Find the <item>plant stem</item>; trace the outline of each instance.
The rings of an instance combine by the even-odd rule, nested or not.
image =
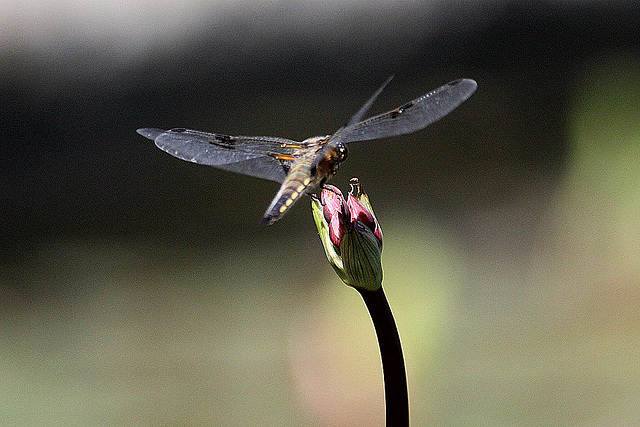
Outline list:
[[[409,426],[409,411],[406,375],[402,350],[399,336],[393,316],[381,286],[377,291],[370,291],[357,289],[364,301],[372,319],[378,340],[382,362],[385,392],[386,416],[386,426]]]

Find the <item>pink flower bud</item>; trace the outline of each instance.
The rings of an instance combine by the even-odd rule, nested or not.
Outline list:
[[[315,220],[328,260],[340,277],[347,285],[362,289],[374,290],[380,287],[382,279],[381,253],[382,247],[382,232],[373,212],[367,196],[362,190],[358,181],[355,177],[352,181],[352,192],[346,200],[338,188],[328,185],[324,186],[319,198],[312,198],[312,208]]]

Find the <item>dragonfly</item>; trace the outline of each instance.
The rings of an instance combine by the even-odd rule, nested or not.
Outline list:
[[[180,159],[246,175],[278,182],[281,186],[262,218],[262,224],[272,224],[281,218],[302,195],[324,185],[325,181],[337,173],[339,165],[347,158],[347,143],[372,140],[412,133],[424,128],[445,116],[470,97],[476,91],[477,83],[471,79],[459,79],[446,84],[392,110],[363,120],[370,108],[394,76],[384,82],[368,100],[344,125],[331,135],[310,137],[300,142],[280,137],[258,136],[236,136],[179,128],[165,130],[154,128],[143,128],[136,130],[139,134],[153,141],[158,148]]]

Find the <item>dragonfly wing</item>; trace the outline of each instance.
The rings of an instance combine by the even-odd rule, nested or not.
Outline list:
[[[290,161],[281,161],[279,164],[274,162],[273,158],[264,156],[243,161],[225,164],[217,166],[216,167],[220,169],[258,178],[269,180],[281,183],[286,177]]]
[[[141,135],[154,141],[157,146],[164,151],[180,159],[217,168],[260,178],[281,182],[285,179],[294,158],[294,153],[301,147],[300,143],[282,138],[260,136],[256,137],[238,136],[232,136],[182,129],[165,130],[150,128],[144,128],[137,131]]]
[[[330,141],[335,143],[340,142],[344,143],[377,139],[411,133],[424,128],[448,114],[473,94],[477,87],[477,83],[470,79],[460,79],[447,84],[407,103],[393,110],[347,126],[336,132]]]
[[[334,134],[338,136],[343,129],[347,129],[353,125],[361,121],[362,119],[369,110],[375,101],[386,87],[390,83],[394,76],[390,76],[378,89],[370,98],[360,109],[357,113],[352,116],[343,127]]]

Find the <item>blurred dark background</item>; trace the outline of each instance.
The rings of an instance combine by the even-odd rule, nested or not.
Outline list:
[[[92,424],[383,425],[382,383],[374,334],[356,293],[341,285],[325,261],[309,210],[304,200],[272,228],[257,225],[278,185],[179,161],[135,133],[137,127],[183,127],[230,134],[280,136],[298,140],[335,131],[390,74],[396,77],[374,106],[374,113],[385,111],[452,80],[466,76],[479,82],[477,94],[441,121],[413,135],[350,145],[349,158],[333,182],[346,190],[349,177],[358,176],[368,192],[385,233],[385,287],[405,345],[413,421],[417,425],[615,425],[639,423],[640,387],[640,124],[640,8],[636,2],[560,1],[389,2],[213,2],[104,4],[76,1],[18,6],[9,3],[0,30],[0,117],[5,129],[0,151],[0,284],[3,396],[0,413],[13,424]]]

